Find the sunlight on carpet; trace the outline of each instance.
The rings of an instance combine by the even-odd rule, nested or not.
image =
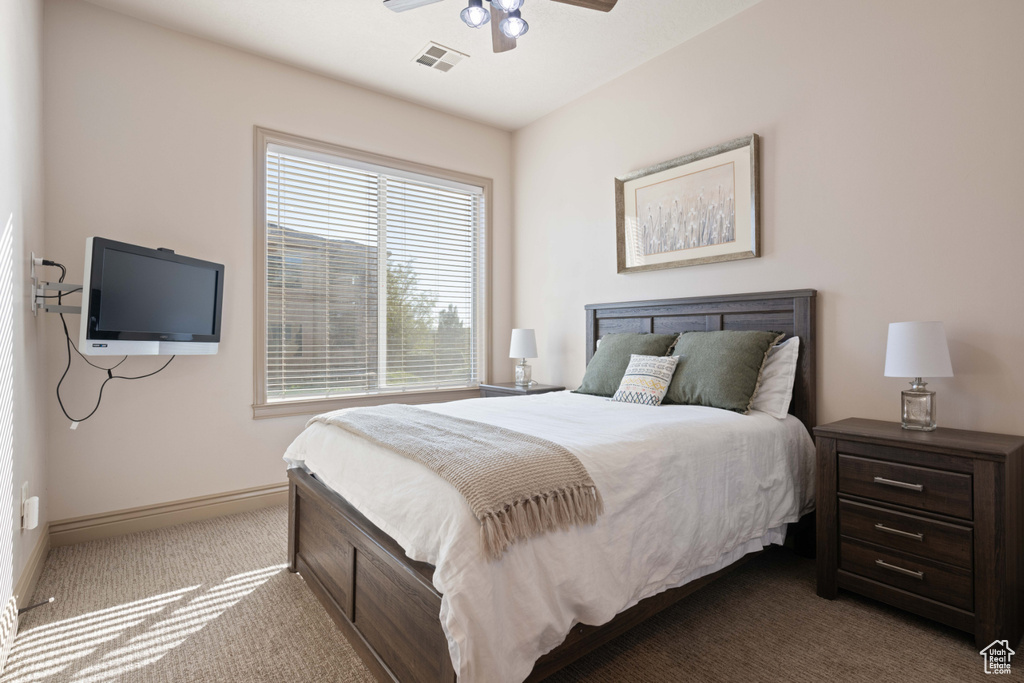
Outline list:
[[[40,601],[53,594],[56,602],[26,614],[1,682],[101,683],[111,681],[277,681],[286,678],[315,681],[371,681],[370,677],[298,575],[288,573],[283,561],[286,536],[284,508],[274,508],[52,550],[36,593]],[[315,652],[318,661],[300,661]]]
[[[96,652],[96,646],[120,638],[128,629],[152,620],[203,586],[193,586],[143,600],[87,614],[80,617],[26,630],[19,635],[17,650],[5,670],[12,683],[34,680],[61,672],[77,660],[88,657]],[[263,584],[272,576],[284,570],[286,565],[277,565],[232,576],[150,626],[142,633],[129,638],[127,643],[102,655],[101,661],[78,670],[70,680],[80,683],[98,683],[118,678],[129,672],[154,663]]]

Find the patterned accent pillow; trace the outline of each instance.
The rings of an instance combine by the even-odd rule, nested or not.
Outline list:
[[[668,389],[679,359],[674,356],[652,356],[632,354],[626,371],[617,390],[612,398],[615,401],[655,406],[660,405]]]

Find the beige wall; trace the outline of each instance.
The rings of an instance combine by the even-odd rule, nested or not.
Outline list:
[[[28,279],[29,251],[43,251],[42,155],[40,125],[40,65],[41,3],[36,0],[0,0],[0,229],[13,219],[15,264],[14,355],[14,508],[10,522],[14,528],[13,579],[17,582],[33,549],[38,542],[49,516],[44,449],[45,434],[42,408],[47,387],[44,360],[39,350],[43,324],[31,314]],[[34,531],[20,532],[20,483],[28,480],[32,495],[40,495],[40,526]]]
[[[541,357],[534,362],[538,380],[575,385],[583,375],[583,304],[594,302],[810,287],[819,289],[820,421],[852,415],[894,418],[902,380],[881,377],[888,321],[941,318],[947,324],[956,377],[931,383],[940,393],[940,421],[947,426],[1022,432],[1024,368],[1018,360],[1024,339],[1024,271],[1017,265],[1024,248],[1023,155],[1024,45],[1014,33],[1024,19],[1024,5],[1013,0],[987,0],[983,5],[947,0],[861,0],[856,3],[768,0],[512,135],[147,24],[74,0],[47,0],[43,22],[47,256],[68,263],[72,281],[81,278],[84,238],[101,235],[223,261],[229,270],[221,354],[179,359],[163,374],[139,383],[110,383],[98,415],[71,432],[50,394],[64,363],[59,327],[48,319],[49,375],[45,387],[34,385],[41,361],[32,357],[32,326],[22,318],[20,384],[29,403],[23,409],[19,466],[40,480],[42,432],[29,407],[46,400],[50,518],[60,519],[283,481],[280,453],[302,427],[304,417],[252,421],[252,126],[258,125],[495,179],[493,343],[496,379],[507,379],[511,366],[503,359],[511,323],[538,329]],[[613,177],[754,131],[762,136],[764,255],[762,259],[626,276],[615,274]],[[29,97],[16,107],[26,124],[19,163],[26,169],[23,240],[41,246],[38,164]],[[88,410],[103,375],[77,363],[67,392],[72,411]],[[141,373],[157,365],[157,359],[130,359],[122,369]]]
[[[820,422],[851,416],[897,419],[902,380],[882,377],[888,321],[940,319],[946,323],[956,378],[935,381],[941,425],[1024,433],[1024,302],[1024,170],[1024,87],[1023,3],[1016,0],[859,0],[855,2],[765,1],[518,132],[515,138],[515,325],[537,328],[540,354],[533,376],[541,381],[577,385],[584,371],[584,303],[798,288],[818,288]],[[629,275],[616,275],[613,177],[750,133],[762,135],[764,255],[761,259]]]
[[[85,238],[95,234],[226,263],[225,311],[219,356],[178,358],[163,374],[140,382],[110,382],[98,414],[72,432],[51,396],[47,396],[52,519],[61,519],[285,481],[281,453],[302,428],[305,417],[252,420],[253,129],[256,125],[494,179],[493,339],[496,359],[507,342],[511,319],[511,134],[330,80],[254,56],[150,25],[78,1],[48,0],[44,14],[44,120],[48,257],[68,263],[70,280],[81,279]],[[70,409],[79,414],[89,409],[103,375],[77,361],[68,388]],[[48,328],[51,388],[63,369],[63,341],[57,325]],[[158,367],[159,359],[132,358],[120,369],[129,374]],[[495,372],[508,376],[512,367],[499,362]]]

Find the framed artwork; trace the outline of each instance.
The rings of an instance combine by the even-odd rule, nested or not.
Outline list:
[[[760,257],[759,137],[755,134],[659,164],[615,179],[616,199],[618,273],[628,273]]]

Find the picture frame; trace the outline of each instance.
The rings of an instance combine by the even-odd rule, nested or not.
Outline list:
[[[618,273],[631,273],[761,257],[759,137],[753,134],[615,178],[617,256]]]

